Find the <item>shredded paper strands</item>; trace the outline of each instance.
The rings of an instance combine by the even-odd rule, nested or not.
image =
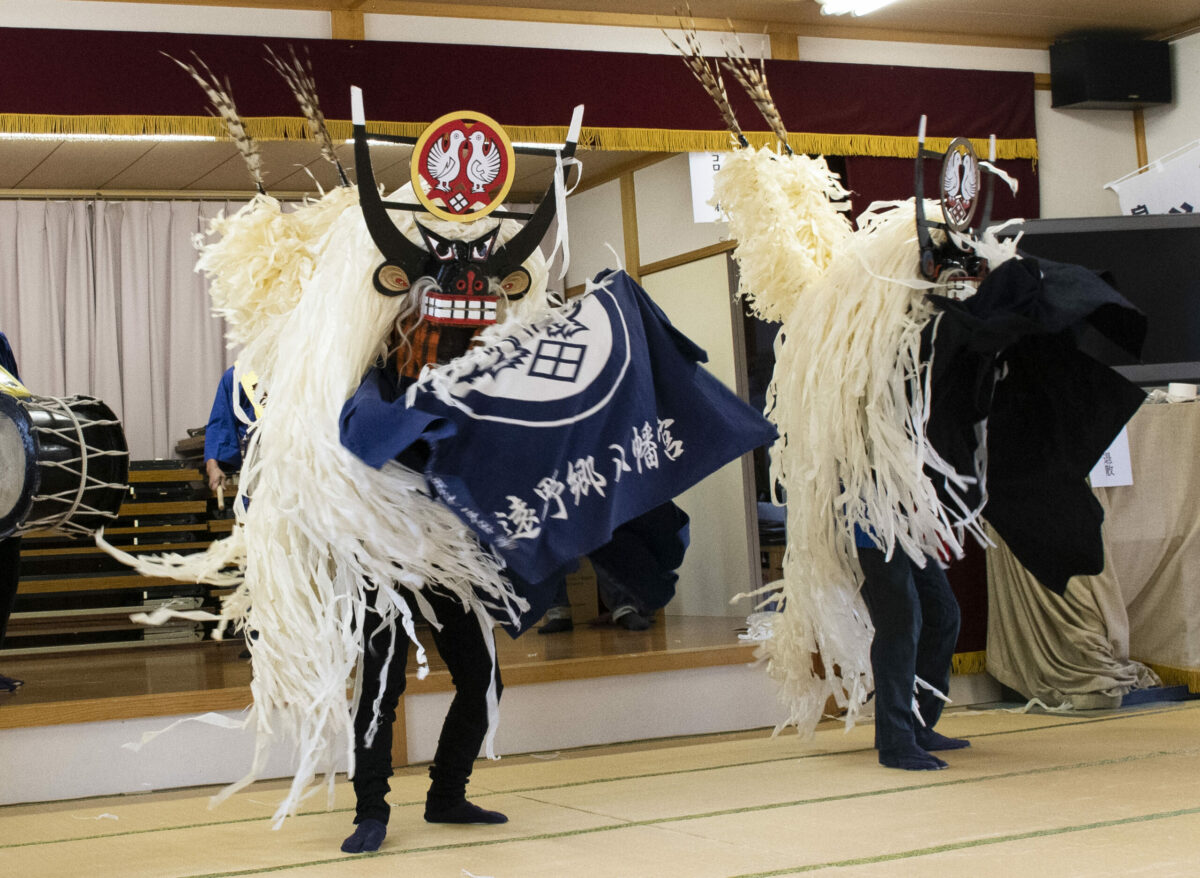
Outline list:
[[[714,198],[728,215],[741,273],[741,292],[759,318],[783,323],[776,342],[776,367],[768,393],[767,412],[781,434],[771,453],[771,484],[781,487],[786,500],[788,542],[783,561],[783,580],[762,588],[757,608],[782,600],[783,609],[769,627],[756,626],[768,672],[779,682],[787,716],[778,728],[791,724],[810,735],[830,698],[846,713],[846,724],[852,726],[873,687],[869,655],[873,629],[858,590],[861,577],[855,551],[854,526],[874,534],[886,552],[902,551],[920,563],[943,550],[961,554],[961,525],[979,526],[972,510],[943,508],[927,470],[960,486],[974,478],[951,471],[924,438],[929,409],[929,362],[921,362],[921,332],[936,312],[923,294],[929,285],[918,276],[914,202],[875,205],[859,218],[856,232],[830,202],[846,194],[822,160],[745,148],[731,155],[717,177]]]
[[[353,769],[353,710],[375,708],[347,700],[347,685],[362,655],[359,633],[369,607],[416,642],[412,609],[396,585],[405,586],[432,620],[420,590],[435,583],[473,609],[485,629],[497,618],[515,619],[527,606],[501,575],[502,561],[480,543],[449,509],[430,496],[422,475],[393,462],[376,471],[340,445],[338,425],[341,408],[373,361],[383,355],[397,325],[419,305],[407,297],[382,297],[370,279],[381,258],[363,222],[355,188],[339,188],[290,212],[273,199],[261,194],[236,214],[213,222],[197,267],[210,277],[214,308],[228,320],[230,345],[243,345],[238,369],[256,374],[268,400],[250,435],[234,507],[238,522],[231,536],[192,556],[133,557],[100,543],[142,573],[237,587],[222,603],[220,631],[230,626],[255,635],[246,639],[252,655],[254,705],[244,722],[256,731],[254,762],[247,776],[214,798],[219,802],[259,777],[270,751],[285,745],[292,754],[296,777],[275,813],[276,826],[314,792],[332,794],[333,770],[343,764]],[[546,262],[538,251],[525,264],[534,286],[485,337],[511,331],[515,322],[543,318],[549,305]],[[439,234],[477,237],[482,227],[431,223]],[[521,224],[504,219],[499,238],[503,243]],[[397,224],[415,241],[411,215],[401,214]],[[417,643],[418,673],[428,672],[424,649]],[[489,752],[496,719],[493,695]]]
[[[734,253],[741,272],[739,291],[757,317],[769,322],[781,322],[801,306],[800,292],[819,279],[831,262],[835,247],[851,235],[851,224],[835,203],[849,195],[823,158],[812,158],[802,155],[784,156],[769,148],[736,150],[728,156],[714,184],[714,200],[729,217],[730,237],[739,243]]]

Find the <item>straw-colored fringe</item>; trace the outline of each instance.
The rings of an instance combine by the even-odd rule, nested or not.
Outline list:
[[[228,137],[219,119],[207,116],[139,116],[0,114],[0,133],[158,135],[172,134]],[[581,148],[601,150],[667,152],[702,151],[724,151],[733,148],[729,131],[685,130],[612,127],[584,127],[579,141]],[[796,153],[913,158],[917,153],[916,137],[868,134],[837,134],[789,132],[788,143]],[[307,121],[301,117],[245,117],[247,131],[258,141],[311,140]],[[505,125],[505,130],[514,141],[560,143],[567,134],[566,126],[537,126]],[[998,139],[996,156],[1001,159],[1038,159],[1037,139]],[[371,122],[371,129],[385,135],[418,136],[429,122]],[[350,121],[328,120],[329,131],[335,141],[347,139],[353,134]],[[766,146],[779,142],[770,131],[746,131],[745,135],[752,146]],[[930,138],[925,142],[928,149],[945,151],[951,138]],[[987,140],[972,140],[978,153],[987,155]]]
[[[1146,661],[1142,662],[1156,673],[1165,685],[1186,685],[1191,693],[1200,693],[1200,668],[1184,668]]]
[[[312,248],[340,213],[357,205],[357,190],[339,186],[321,197],[287,210],[270,195],[259,195],[232,216],[218,215],[196,242],[201,254],[195,269],[208,275],[213,311],[226,319],[228,347],[243,349],[238,361],[245,373],[253,373],[268,387],[277,358],[277,340],[316,267]],[[208,239],[219,241],[219,245],[205,245]]]
[[[951,672],[958,675],[974,675],[986,673],[986,651],[974,651],[953,654]]]

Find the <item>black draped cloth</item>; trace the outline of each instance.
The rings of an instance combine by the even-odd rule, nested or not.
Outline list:
[[[1137,358],[1145,335],[1145,317],[1095,273],[1079,266],[1022,258],[1005,261],[987,276],[974,296],[964,301],[931,296],[944,312],[925,329],[924,354],[932,357],[932,399],[927,434],[933,447],[960,473],[975,473],[981,435],[986,434],[986,504],[982,513],[1020,561],[1044,586],[1062,595],[1071,576],[1100,573],[1105,565],[1100,526],[1104,516],[1086,481],[1089,472],[1145,398],[1143,391],[1078,348],[1080,335],[1096,331]],[[978,484],[967,489],[967,500],[974,509],[981,498]],[[941,484],[942,501],[952,503]]]

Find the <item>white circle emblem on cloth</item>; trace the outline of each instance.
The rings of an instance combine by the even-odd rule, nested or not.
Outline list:
[[[525,337],[511,336],[487,347],[471,357],[471,366],[445,383],[450,396],[442,399],[477,419],[539,427],[560,426],[582,420],[609,403],[616,393],[629,367],[631,357],[629,331],[623,313],[610,292],[599,290],[582,298],[560,318]]]

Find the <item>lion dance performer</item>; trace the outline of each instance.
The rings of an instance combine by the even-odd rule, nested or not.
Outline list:
[[[853,225],[844,217],[846,192],[823,158],[793,154],[764,75],[740,50],[712,65],[690,31],[683,57],[718,107],[735,145],[717,175],[714,198],[728,218],[741,274],[739,293],[758,318],[781,324],[766,412],[780,433],[771,453],[771,482],[788,511],[782,581],[765,585],[756,608],[782,603],[782,612],[771,614],[761,654],[780,689],[789,724],[810,735],[830,698],[843,710],[849,728],[874,689],[877,700],[876,743],[882,765],[911,769],[945,768],[929,750],[967,746],[932,731],[945,699],[959,611],[938,561],[960,556],[967,532],[986,543],[985,518],[1044,585],[1061,593],[1069,576],[1101,570],[1100,511],[1084,477],[1142,400],[1141,391],[1075,348],[1073,330],[1088,322],[1136,354],[1145,322],[1117,293],[1084,269],[1019,258],[1014,244],[968,228],[980,186],[970,142],[954,140],[945,155],[926,150],[921,120],[916,199],[871,205]],[[755,148],[741,132],[725,90],[721,69],[732,74],[762,112],[777,143]],[[922,163],[932,156],[944,160],[942,203],[924,201]],[[1030,488],[1031,484],[1054,485],[1052,493]]]

